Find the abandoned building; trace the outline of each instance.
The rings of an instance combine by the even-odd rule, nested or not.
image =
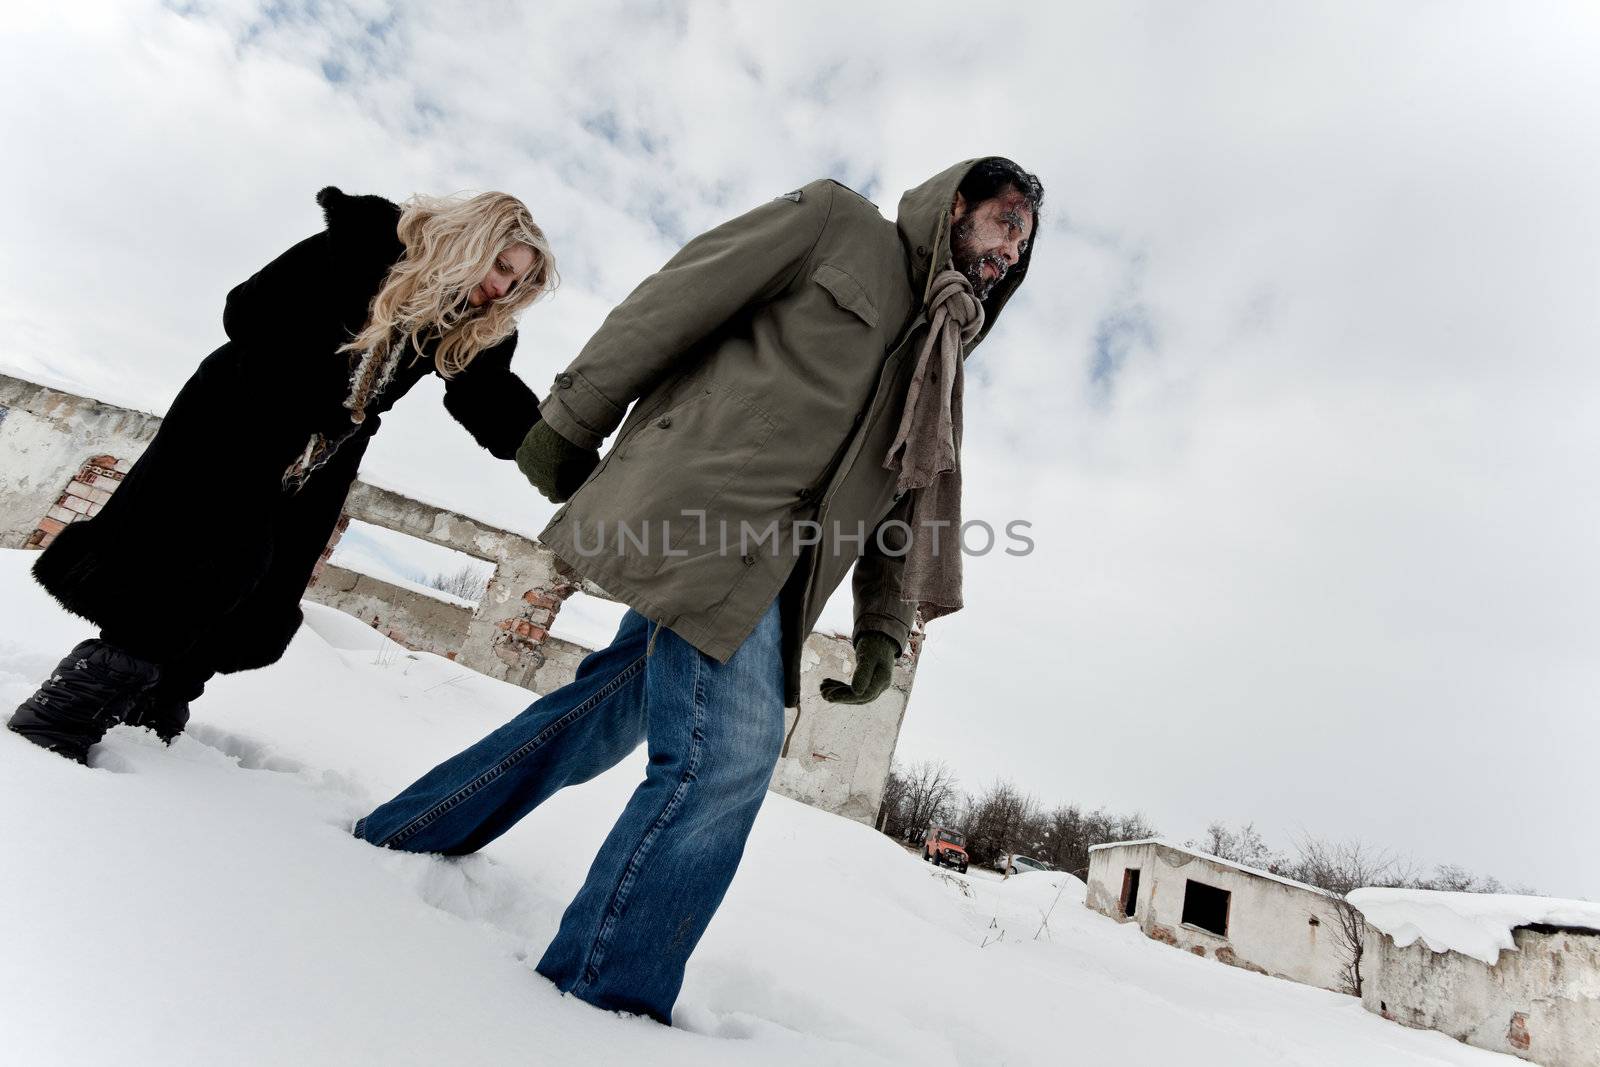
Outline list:
[[[1355,891],[1350,898],[1367,920],[1362,1001],[1365,1009],[1407,1026],[1440,1031],[1465,1043],[1552,1067],[1600,1067],[1600,904],[1547,898],[1372,888]]]
[[[444,655],[465,667],[542,693],[568,683],[590,648],[552,633],[563,605],[574,596],[610,597],[595,585],[567,580],[554,556],[534,539],[360,480],[349,493],[341,520],[305,597],[359,617],[404,647]],[[47,546],[65,525],[95,515],[160,427],[160,417],[0,374],[0,549],[37,549]],[[801,708],[786,710],[785,745],[771,784],[775,792],[870,825],[876,818],[913,683],[922,634],[916,631],[886,693],[865,706],[831,705],[817,691],[823,677],[850,678],[853,654],[848,637],[816,632],[804,648]],[[454,550],[494,566],[487,590],[474,608],[421,589],[339,567],[328,560],[349,521],[358,520]],[[207,486],[196,486],[195,512],[175,524],[176,536],[203,536]]]
[[[1344,991],[1344,956],[1337,938],[1336,899],[1323,890],[1157,839],[1103,844],[1091,848],[1086,905],[1121,922],[1136,922],[1147,937],[1201,956],[1268,975],[1336,991]]]

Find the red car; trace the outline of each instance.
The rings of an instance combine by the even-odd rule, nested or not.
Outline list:
[[[928,829],[921,858],[938,866],[951,866],[963,873],[968,869],[969,858],[964,846],[964,837],[958,832],[938,826],[933,826]]]

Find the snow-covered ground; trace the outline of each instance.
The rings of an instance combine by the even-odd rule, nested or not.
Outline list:
[[[1372,1017],[1352,999],[1240,971],[1167,948],[1082,907],[1083,884],[1062,874],[964,878],[928,867],[879,833],[777,796],[769,797],[726,903],[692,962],[673,1028],[601,1012],[559,994],[531,970],[643,766],[643,756],[556,798],[480,855],[455,860],[380,851],[347,836],[352,819],[524,707],[529,695],[433,656],[403,652],[354,619],[309,603],[307,625],[275,668],[218,680],[197,707],[190,732],[166,749],[149,732],[119,726],[84,769],[0,730],[0,1058],[15,1064],[411,1063],[976,1064],[1448,1065],[1513,1061]],[[0,714],[7,714],[89,628],[59,611],[25,576],[31,554],[0,551]]]
[[[1525,895],[1483,894],[1385,888],[1363,888],[1351,893],[1350,899],[1371,926],[1390,936],[1398,947],[1406,947],[1421,939],[1432,952],[1458,952],[1493,966],[1502,950],[1515,949],[1513,930],[1524,925],[1545,924],[1600,930],[1600,903]]]

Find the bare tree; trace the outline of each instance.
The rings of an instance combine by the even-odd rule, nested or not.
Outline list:
[[[466,565],[451,574],[436,573],[424,583],[433,588],[467,600],[480,601],[487,591],[489,577]]]
[[[1000,779],[987,788],[982,794],[971,802],[971,816],[966,827],[967,849],[972,862],[988,865],[1005,854],[1032,847],[1035,842],[1028,835],[1029,825],[1036,820],[1037,802],[1031,795],[1023,794],[1010,780]]]
[[[1333,895],[1336,905],[1337,924],[1334,934],[1344,961],[1344,978],[1348,991],[1359,997],[1363,991],[1361,966],[1365,948],[1366,923],[1363,915],[1348,899],[1349,893],[1358,888],[1370,886],[1404,886],[1414,881],[1406,867],[1390,853],[1377,850],[1356,839],[1332,842],[1305,835],[1296,842],[1297,858],[1287,874],[1298,880],[1325,890]]]
[[[1089,850],[1092,846],[1118,841],[1138,840],[1158,836],[1158,830],[1146,821],[1142,813],[1114,814],[1101,809],[1085,812],[1075,805],[1058,806],[1042,817],[1044,844],[1039,855],[1060,869],[1081,877],[1086,875],[1089,862]]]
[[[1210,854],[1219,858],[1274,873],[1281,873],[1291,862],[1267,845],[1251,821],[1236,830],[1231,829],[1224,821],[1214,821],[1207,828],[1203,839],[1186,841],[1185,847]]]
[[[1458,865],[1445,864],[1436,868],[1433,876],[1414,880],[1414,888],[1452,892],[1483,893],[1501,893],[1507,891],[1504,885],[1494,876],[1481,877]]]
[[[901,775],[896,786],[898,813],[885,822],[893,821],[899,836],[920,835],[931,825],[950,821],[958,798],[958,779],[945,761],[922,761],[912,766]]]

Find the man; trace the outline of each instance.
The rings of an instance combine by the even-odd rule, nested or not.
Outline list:
[[[818,180],[694,239],[619,305],[556,383],[518,455],[519,466],[549,499],[566,502],[539,537],[559,558],[631,607],[611,645],[585,658],[575,679],[355,824],[356,835],[383,847],[461,855],[482,848],[561,787],[591,779],[648,741],[648,772],[603,845],[537,971],[586,1002],[669,1021],[686,963],[731,882],[781,748],[785,706],[798,706],[802,645],[831,593],[854,563],[856,669],[851,682],[825,680],[821,693],[830,702],[865,703],[883,692],[919,607],[927,620],[960,608],[959,510],[962,364],[1025,276],[1043,190],[1036,178],[1008,160],[995,157],[961,163],[906,193],[892,225],[867,201],[832,181]],[[597,448],[621,424],[615,444],[602,461]]]

